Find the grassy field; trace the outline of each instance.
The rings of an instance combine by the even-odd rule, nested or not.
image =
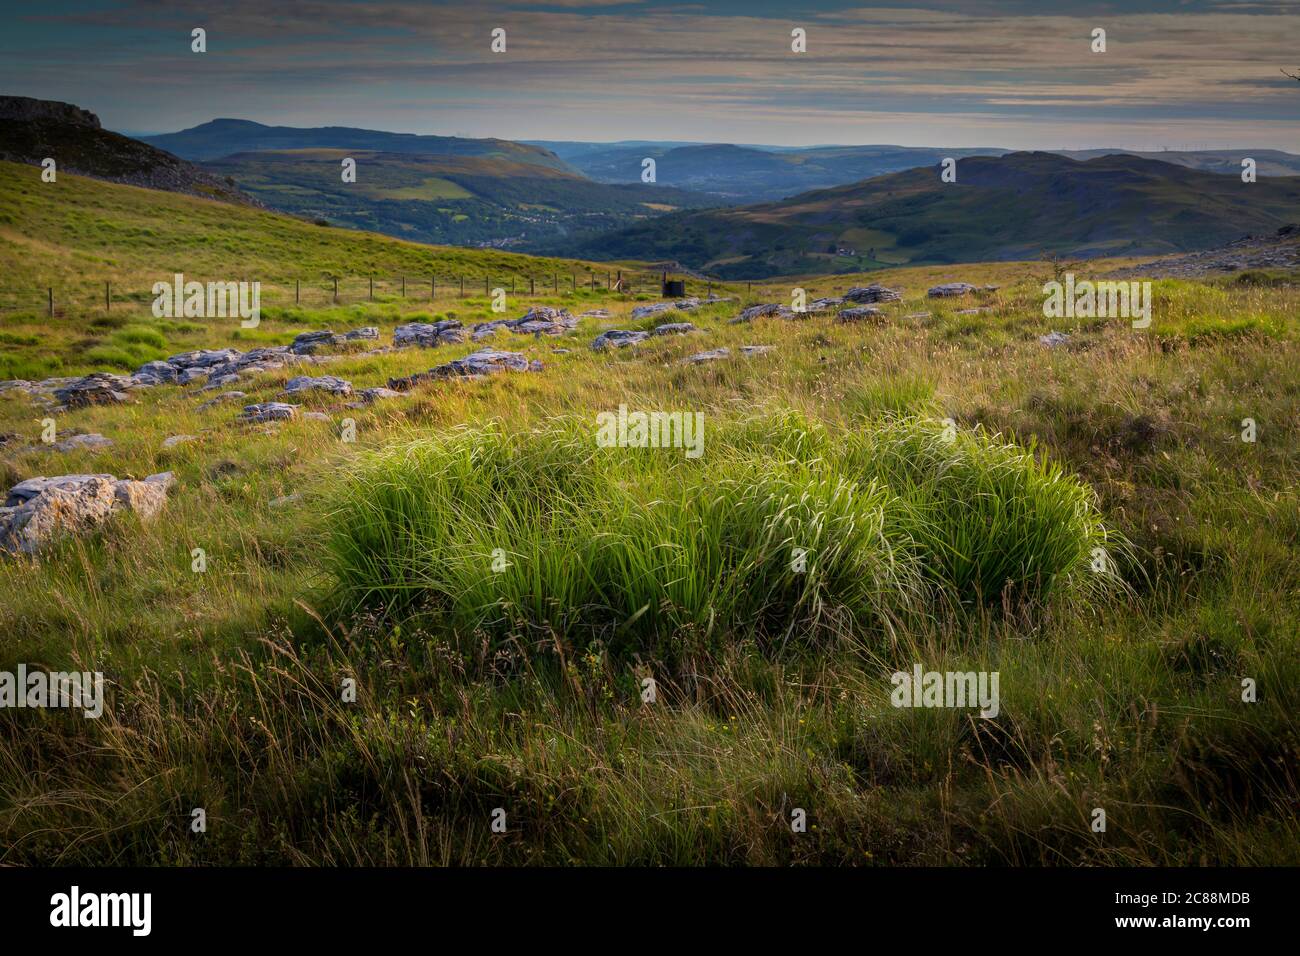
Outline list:
[[[0,862],[119,864],[1297,864],[1300,844],[1300,506],[1294,486],[1300,442],[1297,287],[1160,280],[1150,330],[1106,318],[1066,322],[1067,346],[1041,346],[1043,263],[998,263],[799,280],[812,298],[876,279],[905,292],[878,323],[731,319],[750,301],[789,301],[792,284],[723,288],[738,299],[683,315],[703,330],[602,354],[586,347],[603,328],[646,328],[678,317],[630,320],[637,298],[590,290],[509,300],[508,318],[536,303],[610,311],[555,339],[501,334],[493,343],[543,361],[542,371],[432,384],[361,410],[311,398],[332,420],[241,427],[236,402],[202,410],[195,387],[140,390],[132,403],[58,415],[59,433],[102,432],[114,447],[59,453],[38,444],[43,413],[18,394],[0,395],[0,481],[76,472],[178,476],[162,519],[62,541],[36,559],[0,559],[0,664],[104,671],[109,703],[98,721],[57,711],[0,710]],[[44,280],[86,271],[124,285],[167,271],[283,271],[302,256],[327,269],[449,256],[490,269],[493,256],[327,230],[312,244],[313,227],[270,216],[223,233],[222,206],[156,194],[92,184],[70,183],[81,208],[55,216],[7,177],[0,249],[5,274]],[[9,376],[67,354],[63,371],[163,355],[198,346],[282,344],[306,329],[393,325],[418,318],[499,319],[479,296],[269,312],[260,327],[154,321],[145,304],[61,324],[22,314],[0,321]],[[1001,713],[890,706],[892,672],[922,669],[999,672]],[[619,409],[702,413],[705,450],[597,448],[597,415]],[[321,369],[364,388],[466,355],[470,345],[345,356]],[[925,288],[946,279],[1001,286],[972,302],[926,300]],[[275,399],[292,369],[241,382],[251,401]],[[723,345],[731,358],[694,366],[678,360]],[[806,546],[810,565],[794,575],[786,558]],[[793,809],[807,810],[807,832],[791,832]],[[1089,564],[1100,546],[1111,561],[1100,576]],[[1241,441],[1243,418],[1257,422],[1257,441]],[[341,440],[343,418],[356,420],[356,442]],[[190,829],[196,807],[206,810],[207,832]],[[192,549],[205,550],[207,571],[192,571]],[[198,439],[163,450],[164,438],[184,433]],[[1242,679],[1256,682],[1257,701],[1242,701]]]

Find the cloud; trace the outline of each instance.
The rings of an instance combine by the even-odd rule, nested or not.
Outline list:
[[[401,121],[413,132],[439,132],[449,118],[483,135],[508,135],[492,125],[501,118],[533,138],[561,138],[584,108],[602,113],[577,125],[606,131],[605,139],[663,137],[689,111],[691,124],[758,138],[797,126],[817,141],[852,130],[864,115],[905,118],[914,140],[953,129],[952,116],[970,117],[960,128],[1017,129],[1010,146],[1030,143],[1036,123],[1100,134],[1112,121],[1147,122],[1160,129],[1193,115],[1248,140],[1267,133],[1279,147],[1300,148],[1300,128],[1279,132],[1300,117],[1300,95],[1278,69],[1295,61],[1300,29],[1294,3],[1125,3],[1079,16],[1029,3],[970,2],[937,8],[825,5],[797,8],[721,3],[698,7],[594,0],[497,4],[231,0],[215,7],[206,0],[121,0],[88,11],[28,14],[21,43],[0,41],[5,82],[52,89],[130,129],[195,124],[218,114],[270,118],[290,112],[311,124],[381,125]],[[189,29],[198,24],[209,30],[209,54],[189,53]],[[508,31],[508,53],[491,53],[490,31],[499,25]],[[1088,49],[1093,26],[1107,29],[1108,51],[1097,55]],[[808,53],[790,52],[790,29],[807,29]]]

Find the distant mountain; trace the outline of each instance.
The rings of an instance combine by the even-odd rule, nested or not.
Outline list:
[[[97,115],[67,103],[22,97],[0,96],[0,160],[38,166],[47,158],[55,159],[55,170],[109,181],[243,204],[255,204],[255,200],[240,192],[234,185],[163,150],[103,129]]]
[[[606,231],[679,209],[694,209],[717,204],[709,197],[670,188],[595,183],[575,173],[531,163],[479,156],[421,155],[348,149],[273,150],[242,153],[204,164],[206,169],[219,176],[228,177],[271,207],[304,217],[424,242],[529,249],[569,237]],[[357,161],[356,183],[341,182],[341,160],[349,156]]]
[[[1108,149],[1098,149],[1078,151],[1063,151],[1059,153],[1074,159],[1085,160],[1116,154],[1136,156],[1209,172],[1239,176],[1242,170],[1242,160],[1248,157],[1256,160],[1258,176],[1291,176],[1300,175],[1300,156],[1279,150],[1242,148],[1238,150],[1226,151],[1135,151]]]
[[[409,154],[482,157],[512,161],[572,172],[571,168],[547,149],[500,139],[480,139],[399,133],[344,127],[303,128],[267,125],[239,119],[217,119],[179,132],[144,137],[143,141],[187,159],[198,161],[214,160],[235,154],[263,150],[323,149],[365,150]]]
[[[724,278],[756,278],[770,275],[858,271],[898,264],[1027,259],[1052,251],[1081,257],[1161,254],[1210,248],[1249,233],[1267,233],[1300,219],[1300,177],[1273,177],[1246,185],[1242,180],[1133,156],[1109,155],[1083,162],[1043,152],[1019,152],[1000,157],[971,157],[957,163],[957,183],[942,183],[938,167],[911,169],[832,189],[810,192],[782,202],[669,215],[568,247],[569,253],[599,259],[674,259]]]
[[[705,192],[736,204],[780,199],[818,188],[826,188],[905,169],[937,163],[944,157],[962,158],[977,155],[1003,155],[1007,149],[948,149],[889,146],[841,146],[781,149],[723,144],[612,144],[606,148],[578,149],[583,144],[551,143],[571,165],[596,181],[611,183],[640,182],[644,158],[655,159],[657,184]]]

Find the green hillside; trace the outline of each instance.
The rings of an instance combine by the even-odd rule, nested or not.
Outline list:
[[[334,276],[462,275],[474,279],[510,272],[536,275],[585,267],[568,259],[541,259],[500,251],[431,246],[367,233],[324,227],[287,215],[154,190],[107,183],[71,175],[60,175],[56,184],[41,183],[38,168],[0,162],[0,291],[97,288],[110,279],[122,290],[147,288],[178,270],[200,279],[245,277],[266,282]]]
[[[313,219],[427,242],[531,248],[542,242],[562,239],[573,234],[615,229],[670,210],[714,205],[717,200],[681,190],[640,184],[606,185],[562,170],[510,159],[475,156],[426,155],[334,149],[299,149],[239,153],[204,165],[217,176],[227,177],[271,207]],[[356,183],[342,182],[341,161],[350,156],[358,165]]]
[[[975,157],[959,161],[957,183],[942,183],[937,167],[913,169],[845,186],[805,194],[782,202],[665,216],[571,248],[575,255],[672,259],[725,278],[854,271],[898,265],[1027,259],[1052,251],[1081,257],[1151,255],[1210,248],[1250,233],[1269,233],[1300,218],[1300,177],[1275,177],[1248,184],[1231,177],[1130,156],[1114,155],[1081,162],[1046,153],[1018,153],[1003,157]]]

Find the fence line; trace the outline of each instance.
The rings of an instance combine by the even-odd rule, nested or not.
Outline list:
[[[497,288],[514,297],[553,296],[584,291],[626,295],[661,294],[666,279],[682,282],[685,296],[708,296],[746,283],[723,283],[662,272],[650,273],[615,269],[603,272],[552,271],[540,274],[504,273],[480,275],[463,274],[389,277],[353,276],[304,281],[299,278],[260,283],[260,303],[263,307],[322,306],[398,301],[434,303],[440,299],[459,299],[492,295]],[[110,314],[116,309],[151,307],[156,298],[152,290],[122,290],[106,280],[101,287],[89,284],[75,288],[9,289],[0,286],[0,313],[39,312],[53,318],[81,314]],[[186,281],[203,281],[187,275]],[[238,281],[227,277],[217,281]]]

